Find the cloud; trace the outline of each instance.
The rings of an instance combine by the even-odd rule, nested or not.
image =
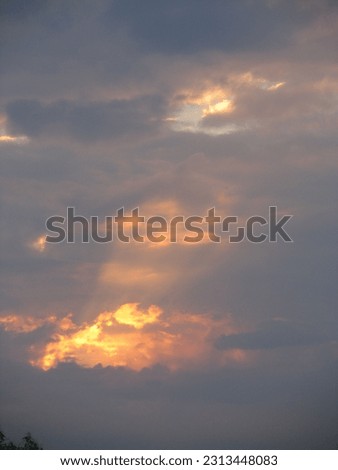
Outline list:
[[[160,126],[165,107],[162,99],[156,95],[152,97],[142,97],[129,100],[117,100],[101,103],[75,103],[68,101],[63,101],[47,104],[43,104],[35,100],[19,100],[8,104],[6,108],[9,122],[9,128],[15,133],[23,133],[32,137],[37,137],[44,134],[51,135],[69,135],[77,140],[87,142],[124,137],[131,134],[140,135],[153,131]]]
[[[28,3],[23,0],[13,0],[15,1],[7,0],[2,1],[1,16],[7,18],[12,19],[23,19],[38,12],[44,6],[44,2],[41,0],[32,0]]]
[[[275,322],[269,327],[258,329],[256,331],[234,334],[220,336],[215,343],[216,347],[222,350],[237,348],[247,350],[265,350],[287,347],[298,347],[308,345],[325,343],[331,340],[338,340],[338,335],[321,333],[317,328],[312,328],[308,325],[300,324],[296,325],[291,322]]]
[[[236,350],[226,354],[215,354],[212,339],[218,331],[236,331],[229,317],[224,315],[222,319],[215,319],[207,315],[185,314],[176,313],[166,314],[157,306],[151,306],[143,311],[137,303],[129,303],[121,306],[114,312],[107,311],[99,314],[94,320],[77,325],[72,321],[71,315],[58,320],[55,316],[43,319],[11,315],[0,317],[0,324],[4,325],[5,330],[21,333],[29,333],[47,324],[54,325],[55,330],[50,338],[45,338],[43,346],[33,344],[30,349],[34,353],[30,363],[45,370],[55,367],[61,362],[74,362],[83,367],[93,367],[99,364],[104,366],[125,367],[138,370],[158,364],[173,370],[200,366],[205,363],[212,365],[246,360],[245,355]]]
[[[335,389],[332,385],[332,370],[336,370],[338,362],[328,358],[319,368],[313,363],[311,368],[297,356],[284,355],[277,366],[272,358],[259,367],[247,368],[235,368],[231,365],[207,371],[203,370],[171,372],[158,366],[137,372],[123,368],[99,367],[86,369],[71,363],[61,365],[47,372],[25,365],[14,363],[1,353],[0,371],[3,377],[1,407],[2,424],[10,437],[17,440],[28,428],[45,449],[136,449],[180,449],[223,448],[242,449],[244,441],[252,449],[333,449],[336,445],[337,402]],[[0,338],[2,351],[6,342],[5,338]],[[322,359],[327,356],[323,350]]]
[[[278,49],[288,44],[295,30],[312,18],[318,5],[313,5],[313,9],[301,8],[301,2],[277,2],[273,4],[264,1],[254,2],[247,0],[241,1],[231,0],[226,2],[218,1],[213,2],[213,8],[201,0],[182,2],[178,0],[163,5],[154,0],[148,0],[146,9],[141,7],[137,0],[128,0],[115,2],[107,19],[107,27],[112,25],[117,21],[125,26],[136,42],[146,50],[166,54],[191,54],[207,50],[218,50],[226,52],[248,51]]]
[[[336,284],[337,220],[337,2],[322,0],[214,1],[212,9],[206,1],[141,2],[117,1],[84,2],[28,1],[3,1],[1,24],[3,73],[1,105],[7,113],[0,116],[2,219],[1,264],[3,268],[1,298],[1,415],[5,433],[20,438],[28,429],[48,448],[335,448],[337,441],[337,288]],[[222,216],[237,215],[242,220],[256,214],[266,216],[269,205],[278,205],[278,211],[292,214],[292,244],[199,244],[191,248],[177,244],[151,250],[149,244],[62,244],[43,248],[44,221],[53,214],[65,215],[67,206],[76,207],[76,213],[101,217],[114,214],[119,207],[138,207],[151,217],[156,211],[166,216],[203,214],[211,206]]]
[[[0,323],[5,331],[12,331],[18,333],[29,333],[34,331],[42,327],[43,325],[56,323],[57,319],[56,316],[51,316],[40,318],[29,316],[20,316],[13,314],[2,316],[0,318]]]
[[[308,79],[304,78],[299,82],[292,75],[288,81],[282,80],[277,76],[272,80],[263,76],[256,75],[249,71],[241,74],[228,74],[223,80],[223,84],[218,86],[212,85],[202,91],[190,89],[181,95],[176,108],[170,118],[172,129],[183,132],[203,133],[216,136],[240,132],[262,134],[266,136],[277,131],[282,132],[323,132],[322,117],[330,115],[331,121],[337,121],[336,88],[321,77]]]
[[[40,235],[40,236],[35,239],[35,240],[31,242],[29,246],[34,250],[39,252],[42,253],[46,250],[46,236],[44,235]]]
[[[4,135],[0,135],[0,145],[5,144],[19,144],[19,145],[27,143],[30,140],[26,137],[28,136],[18,136]]]

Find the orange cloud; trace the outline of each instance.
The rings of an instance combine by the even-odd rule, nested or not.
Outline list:
[[[30,245],[31,248],[39,252],[44,252],[46,248],[46,236],[44,235],[37,237]]]
[[[60,318],[54,315],[50,315],[46,317],[42,318],[30,316],[21,316],[13,314],[8,314],[10,315],[0,316],[0,324],[5,331],[9,331],[17,333],[27,333],[32,332],[40,328],[45,325],[55,325],[59,330],[64,331],[72,329],[76,327],[72,320],[72,314],[68,314],[67,316]]]
[[[164,313],[160,307],[153,305],[143,310],[138,303],[129,303],[121,306],[116,311],[107,311],[100,314],[92,321],[78,325],[74,324],[70,315],[59,320],[54,317],[50,317],[44,320],[37,320],[30,317],[25,319],[6,320],[2,319],[2,323],[6,325],[5,329],[25,333],[37,328],[45,323],[54,323],[55,330],[42,347],[36,345],[31,348],[32,357],[29,363],[44,370],[55,367],[61,362],[74,362],[83,367],[89,368],[99,364],[103,366],[127,367],[137,371],[160,363],[172,370],[224,364],[230,361],[237,362],[246,360],[248,353],[236,350],[228,351],[215,350],[214,341],[221,334],[230,334],[236,331],[229,316],[218,319],[206,314]]]
[[[25,317],[11,314],[4,316],[0,317],[0,324],[5,331],[11,331],[19,333],[28,333],[34,331],[39,328],[46,324],[52,324],[57,322],[57,316],[49,316],[45,318],[37,318],[30,316]]]
[[[248,86],[256,88],[259,88],[263,90],[272,91],[276,90],[287,83],[283,81],[272,81],[267,79],[263,77],[259,77],[254,75],[250,72],[236,75],[231,75],[229,78],[229,83],[235,90],[237,87]]]
[[[24,136],[18,136],[4,135],[0,135],[0,144],[24,144],[29,142],[29,141],[28,137]]]
[[[99,283],[110,285],[115,284],[123,286],[140,285],[147,285],[150,281],[154,285],[164,281],[168,277],[167,273],[163,272],[160,273],[156,270],[150,267],[143,267],[125,266],[125,264],[121,262],[108,262],[103,265],[99,278]]]

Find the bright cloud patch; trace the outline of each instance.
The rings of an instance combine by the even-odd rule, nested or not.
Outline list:
[[[4,316],[0,317],[0,324],[5,331],[12,331],[18,333],[29,333],[34,331],[38,329],[47,324],[55,324],[58,320],[56,316],[52,315],[45,318],[38,318],[31,316],[20,316],[12,314],[9,314]]]
[[[4,135],[0,135],[0,144],[25,144],[29,142],[29,140],[27,136],[18,136]]]
[[[31,248],[39,252],[44,252],[46,248],[46,239],[45,235],[42,235],[35,239],[30,245]]]
[[[173,129],[178,132],[185,132],[202,133],[210,135],[223,135],[246,130],[252,126],[248,120],[253,117],[249,113],[245,116],[241,115],[240,121],[238,121],[238,112],[237,105],[242,102],[243,94],[245,97],[250,89],[253,94],[258,90],[269,93],[279,89],[285,85],[285,82],[279,81],[272,81],[262,77],[255,76],[250,72],[229,76],[226,85],[222,87],[211,87],[199,93],[192,90],[185,90],[182,94],[184,97],[174,117],[171,117],[166,120],[170,122]],[[216,126],[215,123],[218,117],[222,119],[225,117],[228,121]],[[213,121],[207,118],[213,118]]]
[[[160,363],[172,370],[183,368],[192,368],[206,364],[218,365],[246,360],[247,353],[235,349],[224,351],[218,350],[213,346],[220,333],[229,334],[236,332],[229,317],[218,319],[205,315],[174,313],[166,314],[156,305],[143,310],[136,302],[123,305],[115,311],[107,311],[100,314],[92,321],[76,325],[69,315],[61,320],[51,317],[44,320],[31,318],[20,320],[20,317],[2,317],[0,321],[6,330],[22,333],[30,332],[48,323],[54,325],[54,332],[46,340],[42,346],[31,346],[31,364],[44,370],[56,367],[59,362],[74,362],[83,367],[93,367],[99,364],[103,366],[127,367],[137,371]]]
[[[202,128],[200,125],[203,118],[209,115],[216,114],[231,113],[234,109],[234,104],[228,90],[216,87],[208,89],[201,93],[195,93],[192,91],[185,91],[186,98],[178,110],[174,118],[171,118],[172,123],[172,127],[175,131],[192,132],[201,132],[213,135],[216,130],[209,128]],[[217,130],[217,133],[226,134],[236,131],[232,126],[224,126],[224,128]]]

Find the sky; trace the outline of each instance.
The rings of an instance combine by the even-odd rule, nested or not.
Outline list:
[[[331,449],[338,447],[338,311],[337,286],[338,132],[338,3],[334,0],[142,0],[45,0],[2,0],[1,5],[1,101],[0,108],[1,202],[0,428],[14,441],[29,431],[45,449]],[[214,244],[206,236],[201,243],[159,243],[143,242],[82,243],[77,232],[75,243],[46,243],[46,220],[54,215],[65,216],[68,206],[84,217],[97,216],[101,222],[123,207],[128,213],[137,206],[145,217],[204,216],[211,207],[222,217],[237,216],[241,222],[256,214],[267,218],[270,206],[277,206],[279,215],[293,215],[286,227],[292,241],[230,243],[227,237]]]

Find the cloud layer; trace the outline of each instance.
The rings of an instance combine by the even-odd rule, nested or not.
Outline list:
[[[336,268],[337,248],[337,156],[338,76],[336,64],[338,11],[336,1],[246,0],[203,2],[114,1],[74,2],[2,1],[2,87],[0,129],[2,213],[1,264],[3,268],[1,295],[1,411],[3,431],[13,439],[29,430],[47,448],[337,448],[337,376],[338,338]],[[222,217],[237,215],[241,221],[253,215],[267,216],[269,206],[277,206],[279,214],[294,214],[288,228],[294,244],[161,244],[155,248],[149,244],[46,244],[45,220],[52,215],[65,215],[68,206],[75,207],[76,213],[100,218],[137,207],[148,216],[202,215],[212,206]]]

